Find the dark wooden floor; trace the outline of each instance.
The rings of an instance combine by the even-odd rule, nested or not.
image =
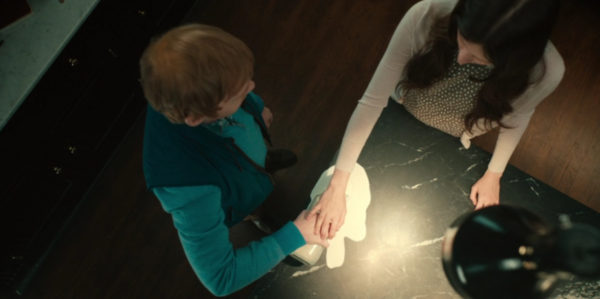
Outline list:
[[[300,164],[277,175],[278,187],[266,205],[266,211],[272,213],[275,225],[291,219],[307,204],[308,195],[320,173],[330,162],[340,143],[346,123],[358,99],[366,87],[396,25],[414,0],[348,1],[256,0],[252,1],[215,0],[201,2],[190,13],[189,20],[219,26],[244,40],[255,53],[257,62],[255,76],[256,90],[276,114],[272,134],[276,146],[293,149],[299,156]],[[146,190],[141,170],[142,123],[138,121],[81,206],[78,212],[32,281],[24,298],[212,298],[195,277],[184,256],[169,216],[163,212],[157,200]],[[547,182],[556,182],[557,188],[598,209],[600,192],[595,181],[600,173],[599,147],[600,119],[598,96],[599,41],[593,30],[598,27],[598,7],[594,0],[578,1],[572,0],[565,4],[567,18],[561,20],[563,27],[558,28],[556,45],[567,61],[567,76],[559,89],[538,111],[524,139],[530,146],[520,146],[514,160],[516,165]],[[260,234],[251,227],[244,224],[233,229],[232,238],[239,245]],[[231,297],[242,298],[249,296],[250,287]],[[478,142],[485,148],[492,144],[482,137]],[[560,185],[568,178],[567,186]]]

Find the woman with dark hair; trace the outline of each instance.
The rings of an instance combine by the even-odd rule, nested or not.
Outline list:
[[[360,100],[349,122],[342,142],[333,177],[327,190],[322,194],[320,202],[311,211],[308,217],[318,217],[315,228],[323,238],[332,238],[344,222],[346,212],[345,192],[348,178],[367,139],[390,96],[404,105],[411,114],[424,123],[459,138],[465,148],[470,147],[470,139],[499,126],[499,134],[491,160],[485,173],[471,188],[470,199],[477,209],[499,203],[500,178],[537,105],[555,89],[561,80],[564,72],[563,60],[549,39],[551,31],[557,17],[559,0],[423,0],[410,8],[399,24],[363,96]]]

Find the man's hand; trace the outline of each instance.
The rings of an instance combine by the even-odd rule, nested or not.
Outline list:
[[[321,239],[319,235],[314,233],[314,226],[315,218],[307,219],[306,215],[308,214],[306,210],[303,210],[296,219],[294,223],[302,235],[305,240],[307,244],[317,244],[326,247],[330,246],[329,245],[328,241]]]
[[[472,186],[470,195],[470,199],[475,206],[475,210],[477,210],[488,206],[499,205],[500,179],[503,173],[498,173],[487,170],[483,176]]]

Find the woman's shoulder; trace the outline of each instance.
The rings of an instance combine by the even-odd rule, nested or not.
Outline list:
[[[456,6],[457,0],[423,0],[414,4],[411,8],[413,12],[422,16],[426,16],[437,17],[445,16],[451,13],[455,6]]]
[[[549,89],[554,90],[558,85],[564,76],[565,68],[564,60],[552,42],[548,41],[543,54],[542,58],[539,63],[535,66],[531,76],[533,83],[529,89]]]
[[[552,42],[548,41],[542,58],[533,71],[531,78],[533,82],[528,88],[523,95],[519,96],[513,103],[514,112],[530,112],[551,93],[556,89],[562,80],[565,72],[565,65],[562,57]]]
[[[544,73],[542,78],[540,84],[550,85],[556,87],[560,82],[564,76],[565,68],[564,60],[552,42],[549,40],[545,49],[543,57],[544,65]]]
[[[437,20],[450,14],[456,5],[457,0],[423,0],[414,4],[406,13],[401,24],[407,25],[414,36],[414,43],[418,46],[415,48],[420,48],[420,46],[426,42],[431,28]]]

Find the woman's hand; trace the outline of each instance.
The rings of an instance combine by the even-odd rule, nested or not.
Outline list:
[[[493,172],[488,169],[483,176],[473,185],[471,189],[470,198],[474,205],[476,210],[489,206],[498,205],[499,203],[500,184],[500,180],[502,173]]]
[[[262,112],[262,117],[267,128],[271,128],[270,127],[273,121],[273,116],[272,112],[269,108],[265,106]]]
[[[302,235],[307,244],[317,244],[326,247],[330,246],[329,245],[328,241],[321,238],[319,234],[314,234],[314,226],[315,218],[307,219],[308,212],[305,210],[303,210],[296,219],[293,223],[294,223]]]
[[[314,234],[320,234],[322,239],[333,238],[337,232],[344,223],[346,214],[346,201],[345,192],[350,173],[336,169],[332,177],[330,184],[324,193],[320,195],[320,199],[316,205],[311,210],[307,217],[309,218],[316,217],[314,229]]]

